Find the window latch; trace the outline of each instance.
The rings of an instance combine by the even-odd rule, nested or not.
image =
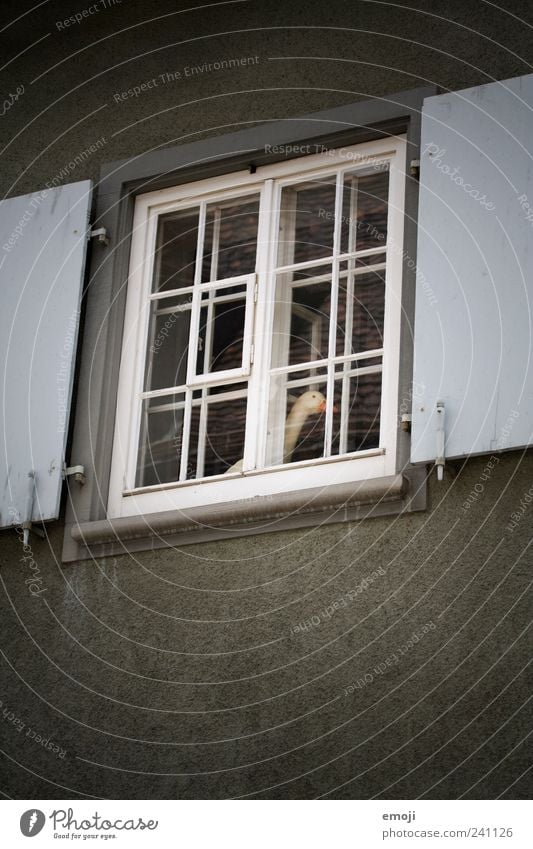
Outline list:
[[[28,483],[26,500],[24,510],[24,517],[21,517],[17,510],[17,518],[15,524],[22,528],[23,536],[23,546],[29,545],[29,537],[30,531],[40,537],[45,539],[45,534],[43,530],[34,526],[32,520],[36,491],[36,476],[35,471],[31,470],[28,474]]]
[[[32,527],[32,519],[35,496],[36,484],[35,473],[33,470],[28,473],[28,485],[25,509],[25,517],[22,523],[23,535],[23,545],[27,546],[29,542],[29,534]]]
[[[436,442],[436,454],[435,465],[437,469],[437,479],[442,482],[445,463],[445,406],[444,401],[437,401],[436,407],[437,419]]]

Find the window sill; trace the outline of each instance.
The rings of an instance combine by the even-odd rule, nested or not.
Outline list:
[[[281,472],[286,476],[287,472],[300,469],[328,467],[335,463],[344,463],[350,460],[360,460],[371,457],[384,457],[386,452],[384,448],[375,448],[336,456],[315,458],[307,460],[268,466],[260,469],[253,469],[240,472],[227,473],[201,478],[196,478],[179,482],[173,482],[124,490],[122,494],[123,498],[132,497],[137,497],[145,493],[169,491],[186,488],[202,486],[219,481],[225,482],[230,481],[243,481],[248,478],[268,475]],[[249,503],[250,498],[246,498],[245,502]]]
[[[72,524],[66,531],[63,563],[93,557],[218,540],[316,525],[329,524],[426,509],[425,470],[411,469],[404,475],[399,474],[353,483],[343,483],[274,495],[253,497],[221,504],[214,504],[182,510],[173,510],[143,515],[93,521]]]

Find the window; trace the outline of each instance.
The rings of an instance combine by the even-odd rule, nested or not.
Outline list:
[[[405,146],[404,138],[392,138],[265,166],[256,173],[241,172],[138,196],[136,200],[110,490],[109,515],[113,517],[236,500],[395,474],[396,449]]]

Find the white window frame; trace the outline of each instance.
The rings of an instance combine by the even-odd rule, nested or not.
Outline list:
[[[398,395],[405,182],[406,176],[406,139],[403,135],[264,166],[255,174],[243,171],[140,195],[135,202],[129,275],[107,514],[110,519],[226,503],[246,499],[395,475],[398,423]],[[383,161],[389,162],[389,191],[386,260],[386,286],[380,430],[380,447],[359,452],[263,468],[268,412],[268,381],[274,311],[275,253],[277,246],[271,237],[276,231],[282,185],[323,177],[342,169],[339,174]],[[138,442],[146,347],[148,343],[149,300],[158,215],[194,205],[259,193],[260,203],[256,275],[247,275],[248,294],[247,311],[248,320],[243,355],[243,375],[249,367],[247,430],[242,472],[138,488],[134,486]],[[204,379],[189,372],[190,383],[204,383]],[[331,422],[333,399],[328,399],[327,421]],[[223,382],[227,376],[216,373],[215,382]],[[314,261],[314,266],[329,262],[327,257]],[[340,226],[338,209],[335,226]],[[197,287],[209,289],[210,283]]]

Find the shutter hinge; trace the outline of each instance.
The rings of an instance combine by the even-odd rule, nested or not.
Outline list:
[[[403,413],[401,416],[401,430],[407,433],[411,433],[412,415],[409,413]]]
[[[76,465],[67,467],[65,464],[63,471],[63,475],[64,479],[73,476],[75,481],[81,485],[84,485],[86,481],[84,465]]]
[[[418,180],[420,176],[420,159],[411,160],[409,168],[410,176]]]
[[[93,238],[97,238],[98,242],[99,242],[107,246],[110,240],[108,234],[106,227],[102,227],[97,229],[89,231],[89,239]]]

